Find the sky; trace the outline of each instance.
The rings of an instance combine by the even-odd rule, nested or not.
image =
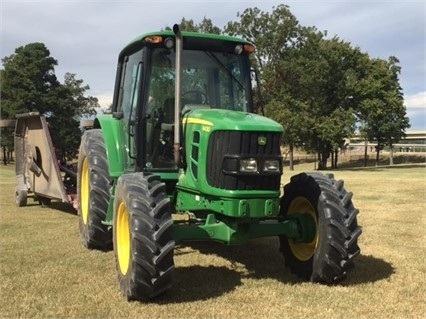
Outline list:
[[[73,73],[91,87],[87,94],[97,97],[102,107],[108,107],[112,101],[113,90],[118,53],[127,43],[140,34],[160,30],[179,22],[184,17],[198,23],[205,17],[210,18],[215,25],[222,28],[230,21],[238,21],[237,13],[251,7],[257,7],[262,10],[272,12],[274,6],[285,3],[303,26],[313,26],[322,31],[327,30],[329,37],[336,36],[369,54],[371,58],[387,59],[390,55],[399,58],[401,69],[400,82],[404,95],[404,100],[411,125],[409,130],[426,130],[426,40],[426,5],[424,0],[313,0],[307,1],[243,0],[190,0],[186,1],[176,0],[103,0],[43,0],[0,0],[0,58],[12,55],[16,48],[34,42],[43,42],[49,50],[51,55],[59,62],[54,71],[61,83],[66,72]]]

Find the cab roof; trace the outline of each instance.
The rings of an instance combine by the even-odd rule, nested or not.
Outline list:
[[[184,48],[185,46],[185,39],[189,39],[198,40],[209,42],[216,42],[242,44],[253,44],[246,40],[239,38],[225,35],[221,35],[208,33],[190,32],[186,31],[182,31],[182,36],[184,40]],[[133,51],[136,47],[140,48],[144,44],[146,43],[146,39],[156,36],[167,37],[175,38],[175,33],[171,30],[160,31],[147,33],[140,35],[135,38],[126,45],[120,53],[120,57],[124,55],[129,52]]]

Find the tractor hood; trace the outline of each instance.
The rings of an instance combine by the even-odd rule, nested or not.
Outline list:
[[[202,126],[202,130],[210,132],[220,130],[256,131],[283,133],[283,128],[279,123],[260,115],[244,112],[219,109],[194,109],[183,116],[183,124],[198,124]]]
[[[184,139],[183,150],[187,171],[179,177],[179,189],[191,190],[201,194],[214,194],[219,197],[228,198],[242,196],[246,198],[263,196],[278,198],[282,168],[282,158],[280,152],[280,143],[283,129],[281,125],[265,117],[251,113],[220,109],[211,109],[201,105],[204,109],[198,108],[185,113],[184,106],[183,126],[182,130]],[[239,167],[241,159],[249,159],[256,162],[262,169],[253,173],[241,172]],[[268,171],[263,168],[267,161],[275,162],[277,169]],[[264,207],[258,209],[263,211]]]

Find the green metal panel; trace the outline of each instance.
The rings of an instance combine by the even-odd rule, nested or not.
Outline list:
[[[124,157],[127,153],[123,148],[122,124],[121,121],[115,118],[110,114],[98,115],[95,121],[95,127],[100,127],[104,138],[106,149],[108,163],[109,173],[112,179],[116,180],[123,174],[125,166],[124,163]],[[107,214],[105,221],[103,223],[112,227],[113,213],[113,206],[115,195],[115,184],[114,182],[111,191]]]
[[[176,209],[179,211],[207,211],[216,212],[230,217],[247,218],[265,218],[277,216],[279,209],[279,200],[278,196],[271,196],[276,194],[268,192],[253,191],[251,195],[254,196],[256,192],[258,197],[265,196],[265,198],[245,198],[237,193],[234,195],[239,195],[241,198],[216,197],[211,194],[206,195],[199,193],[195,193],[191,190],[187,190],[179,188],[177,195]]]
[[[184,124],[200,125],[199,128],[201,128],[203,132],[210,132],[218,130],[258,131],[273,132],[283,133],[283,127],[278,123],[266,117],[252,113],[242,112],[230,110],[211,108],[213,109],[195,109],[188,114],[183,120]],[[206,128],[210,126],[210,129]]]
[[[113,117],[111,114],[107,114],[105,115],[99,115],[96,120],[102,130],[106,146],[107,155],[108,161],[109,172],[111,177],[116,179],[123,174],[124,170],[124,158],[125,150],[123,149],[122,138],[121,122]]]

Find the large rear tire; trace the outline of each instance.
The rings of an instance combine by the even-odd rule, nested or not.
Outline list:
[[[129,173],[121,176],[118,180],[115,193],[113,227],[114,250],[119,283],[122,293],[130,300],[146,300],[157,296],[168,290],[172,284],[172,275],[174,271],[174,262],[173,258],[175,245],[172,232],[173,221],[171,215],[170,201],[166,194],[165,184],[161,182],[159,177],[154,175],[145,175],[141,173]]]
[[[286,265],[292,273],[312,282],[333,283],[338,281],[345,277],[348,270],[352,268],[354,258],[360,253],[357,241],[362,231],[357,223],[357,217],[358,211],[352,203],[352,193],[345,191],[342,180],[336,181],[332,176],[326,176],[320,173],[303,173],[292,177],[290,183],[284,186],[284,194],[281,200],[280,215],[287,216],[298,213],[311,215],[316,224],[316,231],[314,239],[309,242],[299,242],[280,236],[281,250],[284,255]]]
[[[105,143],[100,129],[93,129],[87,131],[83,134],[79,150],[78,165],[77,183],[79,226],[80,235],[84,246],[90,249],[108,250],[112,250],[112,232],[103,222],[106,218],[110,197],[111,179],[109,175]]]

